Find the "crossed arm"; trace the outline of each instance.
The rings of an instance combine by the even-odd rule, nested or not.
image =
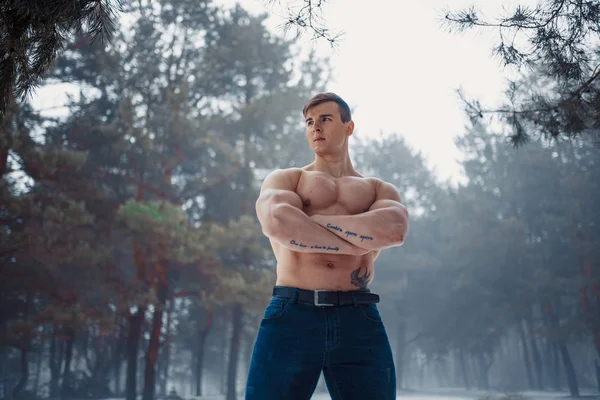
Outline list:
[[[301,170],[275,170],[266,177],[261,188],[261,193],[256,203],[256,211],[264,234],[272,240],[291,250],[300,252],[360,255],[373,251],[402,244],[407,231],[408,215],[395,188],[387,183],[378,185],[376,200],[366,213],[349,216],[334,216],[314,215],[310,217],[303,212],[301,197],[294,191],[301,172]]]
[[[400,196],[393,185],[381,182],[377,186],[376,199],[367,212],[355,215],[314,215],[310,218],[339,237],[354,245],[370,251],[379,250],[394,246],[402,245],[408,229],[408,211],[401,203]]]

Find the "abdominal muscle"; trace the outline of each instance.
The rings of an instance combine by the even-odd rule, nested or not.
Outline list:
[[[272,247],[277,261],[277,277],[276,286],[288,286],[311,290],[325,290],[346,291],[366,289],[374,277],[374,260],[380,251],[370,252],[360,256],[296,252],[291,250],[271,240]],[[296,190],[304,202],[303,212],[309,217],[316,214],[325,215],[349,215],[365,211],[374,199],[374,186],[366,181],[357,187],[358,181],[351,182],[347,178],[333,179],[325,174],[316,172],[304,171]],[[345,205],[338,200],[345,199]],[[333,181],[335,189],[330,188]],[[336,196],[331,196],[333,189]]]
[[[336,255],[313,253],[302,253],[291,251],[276,243],[271,242],[277,259],[277,286],[287,286],[310,290],[324,290],[345,291],[365,289],[373,279],[374,273],[374,258],[373,253],[368,253],[362,256]]]

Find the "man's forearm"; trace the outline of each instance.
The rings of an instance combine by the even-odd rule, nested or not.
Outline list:
[[[268,224],[262,228],[268,237],[276,242],[293,251],[309,253],[320,253],[354,255],[366,254],[366,250],[353,244],[320,225],[309,217],[301,210],[289,205],[279,205],[273,211]]]
[[[367,250],[378,250],[402,244],[407,231],[408,220],[406,215],[400,209],[377,209],[360,214],[354,215],[314,215],[310,218],[337,236],[357,246]]]

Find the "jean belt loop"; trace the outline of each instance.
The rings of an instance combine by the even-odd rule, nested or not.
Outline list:
[[[295,304],[297,301],[299,294],[299,289],[297,288],[296,287],[293,291],[293,292],[292,296],[290,300],[292,304]]]
[[[357,307],[358,305],[356,297],[356,294],[353,292],[351,292],[351,294],[353,302],[354,307]]]

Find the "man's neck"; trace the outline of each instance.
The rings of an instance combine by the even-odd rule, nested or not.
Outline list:
[[[314,170],[327,173],[336,178],[347,176],[353,176],[358,175],[354,169],[348,153],[340,155],[330,155],[322,156],[316,155],[314,165]]]

